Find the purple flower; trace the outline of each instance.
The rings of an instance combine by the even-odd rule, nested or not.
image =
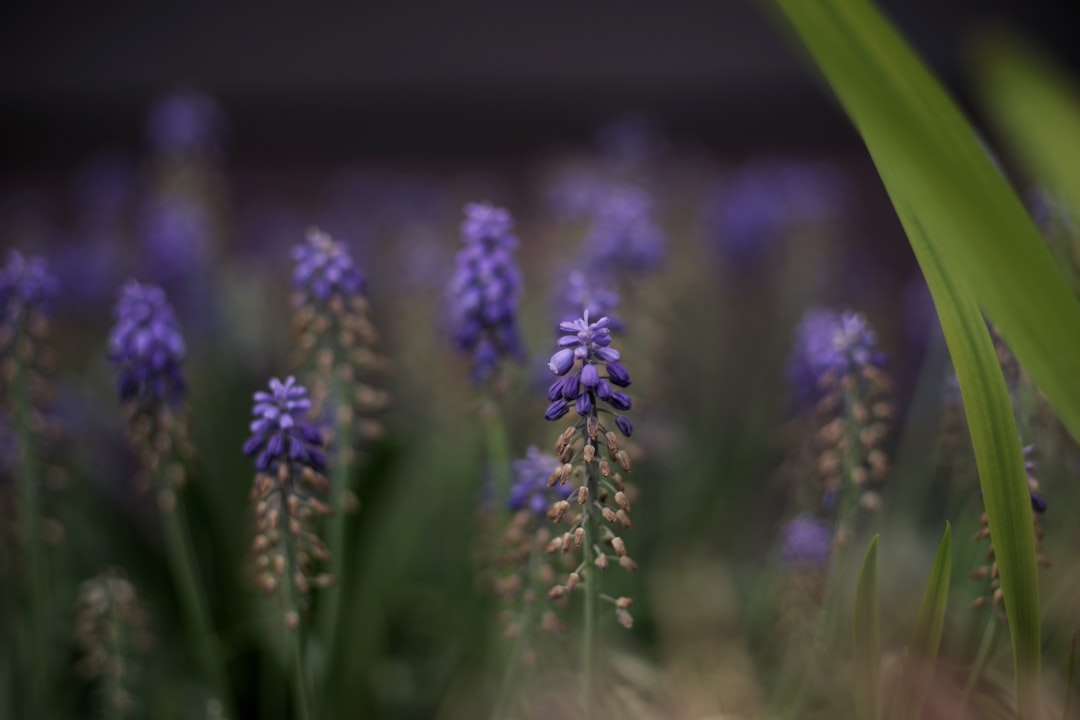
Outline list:
[[[122,289],[114,313],[115,323],[108,340],[108,357],[119,370],[118,388],[122,400],[137,399],[140,403],[155,404],[163,402],[176,403],[183,397],[185,384],[180,367],[185,355],[185,345],[173,310],[160,287],[129,281]]]
[[[193,90],[182,90],[159,98],[151,108],[147,124],[147,133],[150,144],[154,151],[169,156],[180,156],[210,154],[219,151],[226,124],[224,112],[214,99],[207,95]]]
[[[598,411],[611,412],[597,403],[602,402],[619,411],[629,410],[633,403],[627,394],[612,390],[611,383],[624,387],[630,384],[629,374],[619,361],[620,353],[611,346],[610,321],[606,316],[590,323],[590,315],[587,309],[580,319],[560,323],[560,330],[567,334],[559,338],[557,343],[560,348],[552,357],[548,367],[553,374],[561,376],[549,387],[548,396],[551,403],[545,413],[546,420],[556,420],[568,412],[571,398],[578,414],[584,416],[594,415]],[[632,429],[629,421],[620,415],[615,424],[624,435],[629,436]],[[601,375],[600,369],[606,370],[606,375]],[[613,376],[611,366],[617,367]],[[566,375],[576,368],[578,372]]]
[[[283,382],[276,378],[271,379],[269,383],[270,393],[262,391],[254,393],[253,420],[250,426],[251,435],[243,446],[243,452],[247,457],[255,456],[256,469],[263,473],[274,474],[281,463],[291,467],[308,467],[320,473],[325,467],[322,436],[318,429],[305,419],[312,405],[305,387],[296,383],[295,377],[290,376]]]
[[[312,228],[308,233],[306,243],[293,247],[292,256],[296,264],[293,275],[293,285],[322,303],[334,295],[339,295],[346,299],[364,292],[364,276],[351,257],[342,243],[334,241],[329,234]]]
[[[510,489],[507,504],[510,511],[515,512],[524,509],[537,516],[544,516],[552,502],[561,498],[557,487],[548,488],[548,480],[553,471],[563,465],[554,456],[543,453],[535,446],[529,446],[526,456],[513,462],[514,481]]]
[[[745,267],[761,260],[787,234],[797,230],[804,225],[827,220],[840,214],[847,204],[847,185],[836,169],[826,164],[785,160],[768,160],[751,164],[731,176],[718,181],[705,202],[704,221],[707,235],[716,240],[713,244],[728,261],[738,267]]]
[[[589,264],[608,269],[616,273],[643,274],[657,269],[663,259],[665,240],[662,232],[655,221],[652,203],[648,195],[643,189],[632,186],[613,186],[601,195],[594,210],[592,227],[586,239],[586,254]]]
[[[785,525],[781,533],[781,556],[785,565],[798,569],[824,568],[828,565],[832,550],[833,534],[828,522],[813,516],[804,514],[796,517]]]
[[[572,321],[581,316],[582,310],[588,310],[592,317],[608,317],[612,331],[618,332],[623,329],[622,323],[615,318],[614,314],[619,304],[619,295],[607,286],[609,279],[600,277],[596,272],[597,277],[591,277],[581,270],[572,270],[565,274],[564,286],[559,295],[559,303],[563,310],[560,320],[564,322]]]
[[[885,357],[878,347],[876,336],[862,314],[849,311],[840,312],[813,307],[805,313],[796,331],[795,345],[788,364],[788,377],[800,407],[811,407],[822,397],[833,388],[843,374],[856,371],[863,367],[884,365]]]
[[[38,256],[26,258],[16,250],[11,250],[8,255],[7,262],[0,270],[0,332],[13,332],[15,324],[19,323],[25,316],[27,309],[47,310],[56,294],[57,282],[48,269],[44,258]]]
[[[142,245],[145,270],[156,282],[167,284],[175,280],[187,280],[207,267],[210,261],[214,230],[209,210],[198,197],[191,197],[173,192],[164,192],[156,195],[142,206],[138,220],[140,241]]]
[[[473,363],[472,378],[475,383],[481,383],[492,374],[503,357],[522,359],[523,351],[517,329],[518,304],[521,292],[521,276],[513,255],[518,241],[512,231],[513,222],[508,211],[486,204],[468,204],[465,209],[465,219],[462,225],[463,247],[456,257],[456,268],[448,287],[449,310],[454,342],[459,349],[472,355]]]

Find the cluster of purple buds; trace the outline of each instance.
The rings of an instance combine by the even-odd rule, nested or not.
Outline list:
[[[44,258],[38,257],[26,258],[16,250],[10,250],[6,264],[0,270],[0,334],[14,333],[15,325],[27,318],[28,312],[33,311],[43,312],[47,310],[56,292],[57,282],[48,269]]]
[[[320,302],[327,302],[334,294],[348,299],[365,291],[365,278],[342,243],[334,241],[329,234],[314,228],[308,231],[306,242],[292,248],[292,257],[295,263],[292,282],[293,287]]]
[[[512,512],[525,510],[534,516],[544,517],[552,503],[562,498],[560,493],[548,484],[549,479],[554,471],[561,469],[562,463],[552,455],[541,452],[536,446],[529,446],[525,457],[513,462],[514,481],[511,486],[507,501],[507,507]]]
[[[788,364],[788,378],[799,406],[804,409],[810,409],[836,388],[844,375],[860,372],[867,368],[882,368],[887,358],[877,345],[877,337],[861,313],[814,308],[805,313],[797,329],[795,345]]]
[[[655,221],[653,204],[649,196],[643,189],[632,186],[615,186],[600,195],[593,213],[593,223],[586,241],[586,256],[588,263],[617,274],[639,275],[657,270],[663,259],[665,242],[664,234]]]
[[[846,184],[836,169],[825,164],[784,160],[771,160],[755,163],[718,182],[712,196],[706,199],[705,216],[706,232],[715,239],[715,246],[729,262],[739,267],[745,267],[763,259],[785,234],[809,223],[819,222],[838,215],[846,207],[848,191]]]
[[[148,140],[154,151],[166,156],[179,157],[211,154],[219,151],[226,124],[224,112],[212,97],[196,91],[181,90],[162,97],[151,108],[147,123]]]
[[[607,316],[590,323],[590,316],[587,309],[581,318],[560,324],[560,331],[567,333],[558,339],[559,350],[552,356],[548,368],[560,378],[549,387],[548,396],[550,403],[545,413],[545,419],[555,421],[567,414],[572,406],[581,417],[595,416],[598,410],[621,413],[630,410],[632,406],[631,396],[615,388],[626,388],[632,383],[629,373],[620,360],[620,353],[611,344],[610,320]],[[619,413],[615,418],[615,424],[625,437],[630,437],[633,430],[630,419]],[[609,406],[612,410],[599,407],[600,401]],[[606,369],[606,375],[599,374],[601,369]]]
[[[274,377],[269,384],[270,392],[260,391],[255,393],[253,411],[255,418],[250,425],[251,435],[242,448],[246,456],[254,456],[257,472],[274,474],[278,472],[278,466],[283,465],[288,469],[294,466],[298,468],[307,467],[319,472],[325,468],[325,458],[322,451],[322,436],[319,430],[306,419],[311,403],[305,387],[296,383],[295,377],[290,376],[283,382]]]
[[[176,404],[183,398],[185,386],[181,365],[185,355],[185,345],[175,314],[162,289],[157,286],[130,281],[122,289],[114,312],[115,322],[108,341],[108,357],[118,369],[118,388],[122,401],[134,400],[143,405]]]
[[[468,204],[465,209],[466,216],[462,226],[462,238],[465,245],[456,256],[456,268],[448,287],[449,309],[454,341],[458,349],[471,354],[473,362],[472,380],[481,383],[493,374],[500,360],[506,356],[521,360],[524,354],[517,328],[518,307],[522,284],[520,272],[513,257],[518,238],[512,232],[513,222],[508,211],[485,204]]]
[[[256,476],[252,493],[256,519],[256,533],[253,547],[260,585],[266,593],[274,591],[283,582],[290,583],[300,597],[306,596],[312,584],[324,587],[332,582],[331,576],[315,574],[315,564],[330,559],[330,553],[318,533],[319,520],[332,512],[325,499],[331,485],[323,473],[325,466],[322,434],[307,419],[311,404],[306,388],[296,383],[295,378],[289,377],[283,382],[274,377],[269,384],[269,391],[255,392],[250,438],[243,445],[244,454],[255,459]],[[292,604],[286,608],[286,626],[294,630],[299,624],[300,604]]]

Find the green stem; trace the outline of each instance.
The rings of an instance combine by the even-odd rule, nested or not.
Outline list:
[[[530,636],[535,618],[539,585],[537,576],[544,553],[534,535],[531,543],[527,571],[528,580],[525,593],[534,596],[533,601],[526,604],[521,616],[520,630],[514,642],[501,682],[493,716],[497,720],[506,716],[512,688],[522,663],[522,654]]]
[[[33,445],[32,412],[30,393],[22,364],[16,359],[11,386],[14,390],[14,422],[21,454],[20,464],[23,538],[27,556],[30,587],[28,614],[30,641],[28,645],[30,685],[29,711],[32,717],[42,716],[46,699],[45,686],[47,640],[43,620],[44,604],[46,600],[43,549],[41,543],[39,498],[40,472]],[[18,348],[19,340],[16,336],[13,345]]]
[[[210,683],[214,693],[229,711],[232,700],[228,690],[228,681],[212,632],[207,603],[198,578],[186,526],[179,516],[179,496],[174,494],[174,506],[162,510],[165,542],[171,569],[180,594],[183,613],[189,630],[194,640],[197,661],[204,680]],[[229,717],[235,717],[230,711]]]
[[[327,671],[323,673],[323,687],[328,683],[330,673],[328,669],[334,666],[334,655],[338,626],[341,595],[344,591],[344,581],[347,527],[347,516],[346,501],[349,492],[350,466],[348,461],[353,443],[351,424],[342,421],[342,411],[350,410],[344,386],[339,380],[334,380],[330,399],[334,414],[334,457],[331,472],[331,505],[333,512],[328,521],[328,548],[330,555],[330,573],[335,583],[324,591],[321,596],[325,604],[319,617],[320,623],[319,631],[325,654],[323,666]]]
[[[304,626],[293,582],[295,570],[295,550],[291,533],[286,530],[283,534],[286,554],[286,562],[281,584],[285,594],[286,613],[296,613],[296,627],[290,627],[287,620],[285,627],[291,654],[291,677],[298,717],[302,720],[310,720],[311,716],[307,675],[303,652],[304,648],[303,630]]]
[[[996,631],[999,621],[995,616],[995,612],[991,609],[989,619],[967,681],[962,698],[962,707],[966,707],[975,688],[984,670],[993,649],[996,638]]]
[[[125,625],[123,619],[119,616],[116,599],[113,593],[115,588],[113,575],[105,575],[104,582],[108,594],[109,610],[109,622],[115,634],[115,643],[112,649],[115,657],[119,658],[122,669],[120,674],[114,672],[112,668],[105,668],[105,714],[109,719],[121,720],[124,714],[120,699],[124,684],[118,678],[126,675],[131,671],[126,666],[128,659],[126,649]]]
[[[1077,648],[1077,633],[1074,631],[1071,638],[1070,648],[1065,679],[1065,687],[1064,708],[1062,716],[1063,720],[1068,720],[1070,716],[1072,693],[1072,687],[1075,676]]]
[[[583,526],[584,530],[583,553],[585,580],[584,626],[582,652],[582,704],[584,718],[589,719],[593,714],[593,702],[595,694],[596,654],[598,628],[597,623],[597,612],[598,602],[601,592],[601,572],[595,563],[594,545],[600,541],[596,517],[593,504],[597,502],[600,494],[599,465],[596,460],[586,464],[586,485],[588,492],[588,499],[583,508]],[[596,447],[596,443],[586,436],[586,444]]]
[[[495,500],[500,508],[504,500],[508,497],[511,485],[510,456],[509,443],[505,426],[499,411],[499,406],[495,399],[489,397],[484,400],[481,410],[481,414],[485,421],[487,459],[491,470],[494,487]]]

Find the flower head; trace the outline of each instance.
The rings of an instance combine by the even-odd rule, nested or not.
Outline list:
[[[489,377],[503,357],[523,358],[523,351],[517,329],[518,304],[521,291],[521,275],[512,254],[518,242],[512,231],[512,220],[507,210],[484,204],[466,205],[466,216],[462,226],[462,236],[465,246],[457,255],[456,268],[448,288],[454,341],[458,348],[473,355],[473,382],[481,382]]]
[[[655,270],[662,261],[665,242],[663,233],[655,222],[653,206],[649,195],[641,188],[630,186],[616,186],[609,189],[599,197],[594,213],[592,228],[586,240],[587,256],[590,264],[620,272],[640,274]]]
[[[628,387],[631,382],[629,374],[620,361],[621,354],[611,345],[610,320],[605,316],[591,323],[587,309],[581,318],[560,324],[560,330],[567,333],[558,339],[559,350],[552,356],[548,366],[552,373],[561,377],[549,387],[548,397],[550,404],[545,414],[546,420],[556,420],[569,412],[571,402],[580,416],[594,415],[599,402],[603,402],[616,411],[623,412],[632,408],[630,396],[614,387]],[[619,414],[616,418],[616,426],[628,437],[633,431],[629,419]],[[607,370],[605,376],[600,374],[601,369]]]
[[[706,232],[714,238],[717,249],[733,264],[744,267],[762,259],[784,235],[807,223],[819,222],[839,214],[846,202],[846,185],[835,169],[824,164],[783,160],[771,160],[752,164],[717,183],[714,194],[706,200],[705,219]]]
[[[293,286],[309,294],[318,301],[326,301],[336,293],[347,299],[364,291],[364,277],[361,271],[354,263],[343,243],[334,241],[329,234],[314,228],[308,231],[306,243],[293,247],[292,256],[296,264],[293,275]]]
[[[544,516],[553,501],[560,499],[560,494],[556,489],[549,487],[549,480],[553,472],[561,468],[562,463],[552,455],[541,452],[536,446],[529,446],[525,457],[514,461],[513,468],[515,478],[507,500],[508,509],[514,512],[524,509],[537,516]]]
[[[788,377],[800,405],[812,406],[836,383],[843,374],[867,367],[884,365],[885,356],[879,349],[876,336],[862,314],[849,311],[840,312],[817,308],[806,311],[796,333],[796,341],[788,366]]]
[[[0,326],[5,328],[22,317],[25,308],[45,309],[53,299],[57,288],[57,282],[48,269],[44,258],[35,256],[27,258],[15,250],[11,250],[8,255],[7,263],[0,270]]]
[[[183,397],[185,385],[180,367],[185,355],[185,345],[173,310],[161,287],[130,281],[122,289],[114,312],[115,324],[110,335],[108,353],[110,359],[119,370],[118,387],[122,400],[137,399],[151,403],[175,403]]]
[[[296,383],[295,377],[290,376],[283,382],[276,378],[271,379],[269,384],[270,392],[260,391],[254,394],[253,414],[255,418],[250,425],[251,435],[243,447],[244,455],[256,457],[255,464],[259,472],[275,472],[280,464],[309,467],[321,472],[325,466],[321,432],[305,419],[312,405],[305,387]]]
[[[785,525],[781,534],[781,557],[787,566],[795,568],[822,568],[828,565],[832,550],[833,533],[829,523],[820,518],[804,514],[796,517]]]

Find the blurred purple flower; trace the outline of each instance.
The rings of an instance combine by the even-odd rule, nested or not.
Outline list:
[[[465,246],[456,256],[456,268],[448,287],[449,310],[454,342],[459,349],[471,354],[473,361],[472,379],[477,384],[491,376],[502,357],[522,359],[524,355],[517,328],[518,305],[521,292],[521,275],[514,258],[517,240],[512,231],[513,221],[507,210],[486,204],[468,204],[465,209],[465,219],[462,225],[462,236]]]
[[[790,568],[801,569],[825,568],[831,558],[833,534],[830,525],[824,519],[804,514],[795,517],[784,526],[781,532],[781,545],[780,552],[783,563]]]
[[[548,480],[554,470],[561,468],[562,463],[552,455],[541,452],[537,447],[531,446],[527,449],[526,456],[513,462],[514,479],[507,501],[508,509],[513,513],[526,508],[532,515],[543,516],[553,502],[561,498],[559,487],[548,487]]]
[[[589,277],[583,270],[571,270],[563,276],[563,286],[558,298],[558,303],[562,310],[560,314],[560,322],[572,322],[581,316],[586,309],[592,317],[609,317],[609,329],[615,332],[622,331],[623,325],[614,316],[619,304],[619,294],[608,287],[605,281]]]
[[[147,135],[152,151],[163,155],[177,157],[213,154],[220,151],[226,127],[226,117],[224,111],[212,97],[194,90],[180,90],[157,99],[151,107],[147,122]]]
[[[752,163],[737,172],[720,179],[706,197],[704,208],[705,231],[713,246],[732,265],[744,268],[762,260],[783,237],[804,225],[824,221],[837,216],[847,207],[849,190],[845,181],[837,169],[825,163],[782,160],[769,160]]]
[[[38,256],[27,258],[15,249],[8,252],[7,262],[0,270],[0,332],[13,334],[15,324],[21,322],[28,310],[48,310],[57,290],[57,281],[49,271],[45,259]]]
[[[191,275],[207,268],[210,264],[213,231],[212,220],[208,209],[202,203],[175,193],[161,193],[150,199],[143,207],[139,221],[139,234],[143,248],[144,271],[153,281],[165,284],[189,279]]]
[[[856,371],[863,367],[884,365],[886,358],[877,345],[877,337],[862,314],[849,311],[840,312],[821,308],[812,308],[805,313],[796,331],[795,345],[788,362],[788,379],[800,407],[812,408],[840,379],[843,374]]]
[[[642,188],[631,186],[613,186],[606,189],[596,201],[591,228],[585,242],[586,261],[595,267],[619,274],[641,275],[656,270],[663,260],[665,241],[663,233],[655,221],[653,204],[648,194]]]
[[[118,388],[122,401],[135,400],[142,404],[177,403],[183,398],[185,387],[181,366],[185,356],[186,348],[173,310],[161,287],[130,281],[122,288],[114,313],[115,323],[108,340],[108,357],[118,370]]]
[[[364,291],[364,277],[360,270],[354,263],[343,243],[334,241],[329,234],[322,232],[317,229],[310,229],[307,235],[306,242],[293,248],[292,255],[295,265],[293,275],[293,286],[309,294],[319,302],[324,302],[334,295],[350,298]]]

